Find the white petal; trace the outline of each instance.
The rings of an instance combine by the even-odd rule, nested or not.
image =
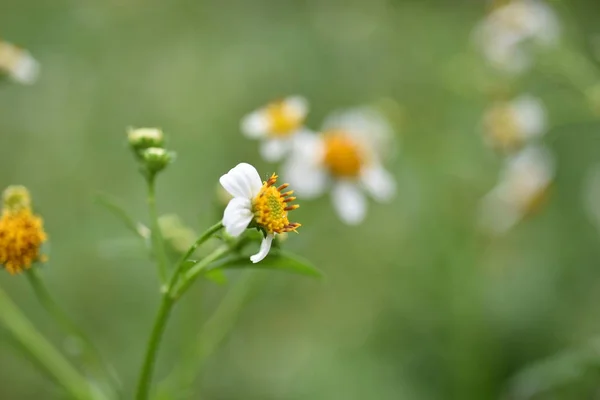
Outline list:
[[[523,95],[512,101],[512,107],[516,120],[524,135],[528,138],[538,136],[544,133],[546,118],[544,107],[540,101],[534,97],[529,95]]]
[[[308,101],[304,97],[300,96],[292,96],[285,99],[284,102],[287,111],[292,115],[302,119],[307,115],[308,111]]]
[[[264,109],[262,109],[253,112],[247,115],[242,119],[240,127],[243,134],[250,138],[260,138],[266,136],[269,129],[269,121],[268,116]]]
[[[260,150],[261,156],[268,162],[276,162],[281,160],[290,151],[292,146],[292,142],[288,139],[268,139],[261,143]]]
[[[227,233],[232,236],[235,237],[239,236],[248,226],[252,220],[253,216],[251,209],[251,202],[249,199],[237,197],[239,198],[233,198],[228,204],[224,212],[223,219],[223,224]]]
[[[250,259],[253,263],[257,263],[264,259],[268,254],[269,253],[274,235],[272,234],[268,234],[262,241],[260,247],[260,249],[258,253],[250,257]]]
[[[219,180],[221,184],[232,196],[250,199],[254,198],[259,192],[262,186],[262,182],[256,169],[252,165],[245,163],[240,163],[226,174],[222,176]]]
[[[39,74],[40,66],[38,62],[26,51],[24,51],[11,73],[12,78],[17,81],[24,84],[33,84],[37,79]]]
[[[289,182],[295,193],[304,198],[313,198],[322,194],[326,187],[328,180],[328,176],[326,171],[318,165],[312,165],[303,161],[298,158],[288,160],[282,168],[282,174],[284,181]]]
[[[367,207],[365,197],[355,183],[347,181],[341,181],[335,185],[332,191],[332,202],[342,221],[350,225],[356,225],[362,222],[365,216]]]
[[[367,168],[361,172],[361,181],[363,185],[375,200],[383,202],[391,201],[396,192],[396,183],[393,176],[380,165],[376,165]]]

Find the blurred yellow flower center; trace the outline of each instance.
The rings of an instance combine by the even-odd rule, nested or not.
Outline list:
[[[364,155],[360,145],[353,140],[346,134],[342,132],[337,132],[329,132],[324,135],[324,141],[325,147],[323,163],[333,176],[351,178],[355,178],[359,176],[361,168],[364,162]]]
[[[24,54],[23,50],[9,43],[0,41],[0,69],[5,71],[10,72],[14,71],[19,63]]]
[[[293,191],[281,192],[290,185],[284,184],[278,187],[274,186],[277,179],[277,175],[273,174],[269,180],[264,183],[258,195],[253,199],[252,206],[255,222],[268,233],[280,233],[294,231],[302,225],[295,223],[290,223],[287,216],[288,212],[296,209],[300,206],[288,204],[297,198],[292,196]]]
[[[44,261],[45,257],[40,254],[40,246],[47,238],[43,228],[43,222],[41,218],[32,214],[30,208],[24,208],[17,211],[13,211],[5,209],[0,220],[0,262],[10,274],[16,274],[31,267],[31,264],[36,261]]]
[[[304,116],[298,113],[293,112],[285,101],[279,101],[270,104],[267,106],[266,111],[269,123],[269,129],[271,136],[280,137],[289,135],[298,129],[302,124],[304,120]]]
[[[489,137],[494,147],[504,151],[514,150],[520,147],[523,142],[521,133],[513,111],[509,106],[502,105],[500,106],[495,106],[489,113],[485,121],[485,127],[486,133]]]

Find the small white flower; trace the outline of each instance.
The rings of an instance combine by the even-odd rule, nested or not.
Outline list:
[[[0,70],[7,74],[12,79],[17,82],[24,84],[34,84],[38,77],[40,68],[39,64],[28,51],[15,46],[7,42],[0,41]]]
[[[367,210],[367,204],[363,191],[367,192],[377,201],[389,201],[395,193],[396,185],[393,176],[383,168],[381,159],[384,151],[392,148],[392,131],[386,120],[377,111],[367,108],[360,108],[335,113],[326,120],[321,135],[300,135],[292,154],[287,160],[284,169],[284,177],[291,182],[299,194],[306,197],[315,197],[322,194],[330,185],[333,204],[340,218],[347,224],[355,225],[363,221]]]
[[[504,152],[513,151],[521,147],[532,140],[541,136],[545,133],[546,121],[546,114],[543,105],[539,99],[529,95],[523,95],[509,102],[498,102],[488,109],[485,114],[483,120],[483,131],[485,140],[488,145],[493,148]]]
[[[553,156],[547,149],[537,146],[529,146],[520,151],[517,155],[508,159],[501,174],[499,182],[483,199],[481,208],[480,221],[482,228],[491,233],[500,234],[507,232],[523,218],[536,210],[544,199],[555,174],[555,164]]]
[[[553,46],[557,41],[560,33],[560,25],[554,10],[541,0],[514,0],[494,11],[478,25],[475,31],[475,40],[486,58],[493,66],[507,72],[519,73],[526,69],[531,63],[531,55],[527,46],[528,41],[543,47]]]
[[[305,132],[303,125],[308,111],[308,103],[305,98],[298,96],[293,96],[274,102],[247,115],[241,120],[241,129],[243,134],[250,138],[262,140],[260,151],[261,155],[266,161],[275,162],[283,158],[291,149],[294,141],[298,134]]]
[[[300,224],[296,223],[290,223],[288,219],[288,212],[300,207],[289,203],[295,199],[292,195],[293,191],[282,192],[288,185],[287,183],[275,188],[277,177],[274,173],[267,181],[262,182],[257,171],[252,165],[242,162],[220,178],[220,183],[227,192],[233,196],[225,209],[222,221],[226,232],[233,237],[240,236],[251,224],[259,228],[264,232],[265,236],[261,244],[259,252],[250,258],[253,263],[257,263],[265,258],[270,250],[272,241],[275,235],[286,232],[296,231]]]

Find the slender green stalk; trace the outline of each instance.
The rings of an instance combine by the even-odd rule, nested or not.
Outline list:
[[[233,249],[227,245],[222,245],[204,258],[195,264],[187,271],[182,275],[182,283],[177,287],[171,290],[173,298],[178,299],[185,293],[198,277],[209,265],[223,256],[233,251]]]
[[[169,292],[165,292],[162,296],[161,304],[155,320],[153,329],[149,341],[144,362],[138,384],[136,399],[139,400],[146,400],[148,397],[155,363],[159,348],[169,315],[174,304],[174,299],[171,297]]]
[[[174,295],[174,290],[182,272],[187,260],[199,246],[211,237],[223,227],[222,223],[220,222],[211,227],[201,235],[184,256],[180,260],[169,282],[166,287],[162,292],[162,301],[155,319],[154,326],[148,344],[138,383],[136,398],[138,400],[146,400],[149,394],[154,367],[164,332],[172,309],[179,297]],[[196,265],[203,263],[207,265],[218,258],[222,251],[220,247]],[[225,249],[229,250],[226,246]]]
[[[26,275],[30,283],[39,302],[55,320],[66,332],[80,340],[84,345],[91,367],[100,371],[105,377],[110,386],[120,387],[120,382],[109,366],[106,365],[99,352],[93,343],[81,329],[75,324],[58,304],[54,300],[46,286],[39,272],[39,268],[35,266],[27,270]]]
[[[147,180],[148,191],[147,200],[150,215],[151,233],[153,248],[156,259],[158,272],[163,292],[167,290],[168,273],[167,268],[168,261],[164,245],[164,240],[158,222],[158,215],[156,206],[155,191],[155,177],[151,176]]]
[[[91,400],[105,398],[93,393],[89,384],[57,350],[41,335],[4,292],[0,289],[0,321],[24,347],[38,364],[43,369],[58,383],[69,393],[72,398],[82,400]]]

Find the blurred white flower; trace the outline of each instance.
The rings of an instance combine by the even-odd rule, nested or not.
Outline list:
[[[296,137],[304,131],[304,124],[308,111],[308,103],[305,98],[298,96],[292,96],[272,103],[249,114],[244,117],[241,122],[241,129],[243,134],[250,138],[262,140],[260,151],[261,155],[266,161],[275,162],[279,160],[289,153]]]
[[[367,205],[363,190],[379,201],[389,201],[395,193],[396,185],[394,177],[382,167],[382,156],[385,151],[393,148],[393,134],[392,129],[380,113],[370,108],[359,108],[334,113],[326,120],[321,134],[299,136],[294,151],[284,166],[284,177],[289,180],[300,195],[307,197],[321,196],[330,186],[334,208],[345,223],[353,225],[362,222],[366,213]]]
[[[486,58],[494,67],[507,72],[517,73],[529,68],[532,59],[531,50],[528,45],[532,43],[543,47],[549,47],[557,43],[560,33],[560,25],[554,10],[541,0],[514,0],[496,9],[483,20],[476,28],[474,33],[476,43]]]
[[[507,159],[498,183],[482,200],[480,212],[480,220],[481,226],[485,231],[495,234],[502,234],[508,231],[522,219],[538,209],[544,200],[555,173],[555,162],[551,153],[545,148],[538,146],[528,146],[514,156]]]
[[[513,151],[518,149],[535,138],[542,136],[545,132],[546,122],[546,115],[544,107],[540,100],[529,95],[522,95],[511,101],[507,102],[498,102],[491,106],[486,112],[483,119],[483,130],[485,142],[492,148],[505,152]]]
[[[259,252],[250,258],[253,263],[257,263],[265,258],[270,250],[273,238],[278,234],[286,232],[296,231],[300,224],[296,223],[290,223],[288,219],[288,212],[300,207],[289,203],[295,199],[292,195],[293,191],[283,192],[288,186],[288,183],[275,188],[277,175],[273,174],[269,180],[262,182],[257,171],[252,165],[242,162],[220,178],[220,183],[233,197],[229,202],[224,212],[222,221],[226,232],[233,237],[238,237],[251,225],[260,228],[265,235],[260,247]]]
[[[4,41],[0,41],[0,72],[3,72],[15,81],[24,84],[33,84],[38,79],[40,67],[38,62],[31,55],[28,51],[20,48],[10,43]]]

